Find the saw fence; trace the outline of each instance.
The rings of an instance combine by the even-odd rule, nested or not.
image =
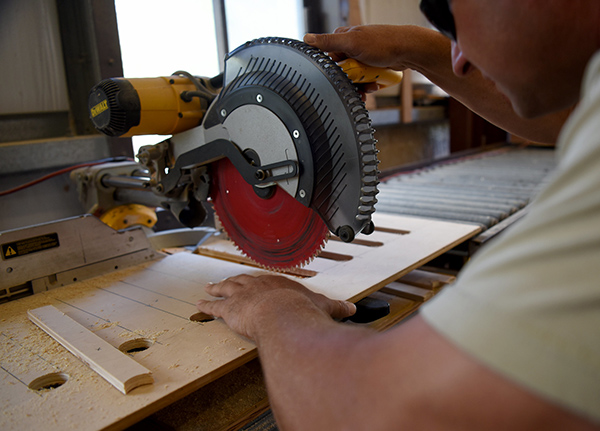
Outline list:
[[[242,263],[191,253],[184,252],[164,256],[154,261],[3,304],[0,325],[0,402],[4,406],[0,418],[0,428],[4,430],[31,429],[123,429],[201,388],[255,358],[257,354],[253,343],[233,333],[223,322],[197,312],[194,304],[200,299],[210,299],[204,291],[205,284],[242,273],[258,274],[265,271]],[[397,299],[391,303],[393,313],[405,314],[415,309],[410,294],[417,302],[427,300],[434,292],[433,286],[406,286],[396,280],[435,257],[476,234],[481,229],[474,225],[381,214],[376,214],[375,223],[378,229],[370,236],[360,236],[356,243],[329,242],[322,257],[316,259],[297,275],[308,288],[338,299],[357,300],[373,293]],[[26,314],[49,305],[53,306],[88,331],[123,352],[123,361],[133,359],[151,372],[154,383],[141,385],[125,395],[31,322]],[[235,256],[236,252],[229,244],[216,241],[211,246],[213,254]],[[60,324],[52,330],[61,334]]]

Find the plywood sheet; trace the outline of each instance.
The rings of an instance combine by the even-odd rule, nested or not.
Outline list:
[[[195,301],[209,296],[204,292],[205,284],[242,273],[259,274],[262,269],[189,253],[178,253],[152,262],[39,294],[0,306],[0,402],[3,408],[0,418],[0,429],[122,429],[214,380],[256,356],[255,346],[248,340],[231,332],[222,321],[195,322]],[[317,259],[307,267],[315,274],[301,279],[309,288],[339,299],[360,299],[478,232],[476,226],[405,217],[378,214],[374,222],[381,229],[365,239],[380,245],[371,246],[330,241],[325,250],[350,256],[348,260]],[[125,343],[147,349],[131,354],[135,361],[152,371],[154,384],[141,386],[124,395],[117,390],[27,319],[27,310],[52,305],[118,349]],[[35,390],[28,386],[41,377],[54,375],[67,382],[53,389]]]

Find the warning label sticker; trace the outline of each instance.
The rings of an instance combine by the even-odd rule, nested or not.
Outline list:
[[[51,233],[49,234],[43,235],[7,243],[1,245],[2,259],[5,260],[18,257],[37,252],[57,247],[59,247],[58,233]]]

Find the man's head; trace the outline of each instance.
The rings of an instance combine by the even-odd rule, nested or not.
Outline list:
[[[421,0],[421,9],[429,16],[432,23],[453,40],[452,61],[455,74],[462,76],[471,72],[475,66],[483,75],[495,82],[497,87],[509,98],[516,112],[525,117],[533,117],[569,107],[577,102],[585,66],[594,52],[600,49],[600,1],[596,0]]]

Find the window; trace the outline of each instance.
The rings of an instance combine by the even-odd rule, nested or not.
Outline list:
[[[124,74],[127,77],[139,77],[168,76],[178,70],[186,70],[194,75],[211,77],[220,73],[217,46],[213,0],[115,0]],[[305,31],[302,0],[224,0],[224,6],[229,51],[249,40],[260,37],[271,36],[301,38]],[[133,137],[134,155],[140,146],[153,144],[165,138],[154,136]]]
[[[267,37],[271,36],[301,39],[305,32],[304,15],[302,1],[298,0],[255,0],[251,1],[245,0],[225,0],[225,9],[229,47],[232,50],[249,40],[261,37]]]

